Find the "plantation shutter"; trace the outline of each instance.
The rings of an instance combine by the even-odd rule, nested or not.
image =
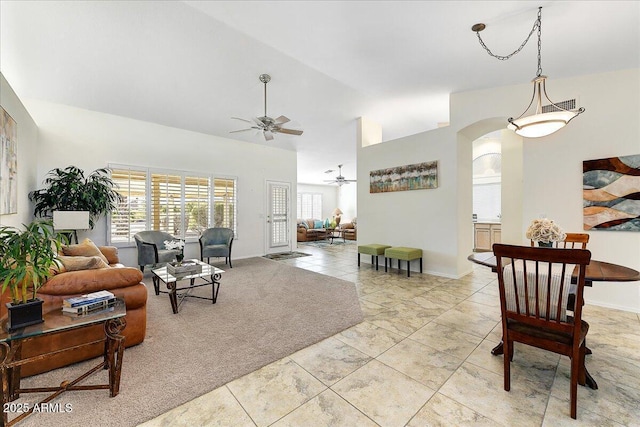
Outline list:
[[[186,232],[184,237],[198,237],[203,230],[209,228],[210,196],[210,179],[206,177],[185,177],[184,195],[185,203],[185,226]]]
[[[151,177],[151,229],[167,232],[175,237],[179,237],[183,235],[182,218],[182,202],[181,198],[182,188],[182,180],[180,175],[153,173]]]
[[[146,171],[130,169],[111,169],[111,178],[117,185],[116,191],[122,196],[122,201],[118,205],[117,209],[110,214],[110,231],[112,243],[133,243],[135,233],[146,229],[147,217],[146,189],[147,183],[147,175]]]
[[[236,234],[236,180],[227,178],[214,178],[214,206],[213,219],[214,227],[220,227],[231,228]]]

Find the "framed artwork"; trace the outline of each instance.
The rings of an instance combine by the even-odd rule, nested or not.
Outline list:
[[[0,105],[0,215],[17,213],[17,124],[9,114]]]
[[[640,155],[626,156],[584,161],[583,166],[583,221],[585,230],[640,231]]]
[[[426,162],[409,165],[371,171],[370,174],[370,193],[378,193],[437,188],[438,184],[437,165],[437,161]]]

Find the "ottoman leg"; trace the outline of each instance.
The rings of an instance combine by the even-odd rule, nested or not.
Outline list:
[[[360,266],[360,253],[358,253],[357,260],[357,264],[359,268]]]
[[[387,272],[387,258],[385,255],[385,272]]]
[[[419,263],[420,261],[420,273],[423,273],[423,271],[422,258],[421,256]]]
[[[380,256],[376,255],[375,260],[376,271],[378,271],[379,267],[379,257]]]
[[[410,277],[410,260],[407,260],[407,277]]]

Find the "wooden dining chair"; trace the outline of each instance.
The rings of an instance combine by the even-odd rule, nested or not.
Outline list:
[[[518,342],[567,356],[571,359],[570,402],[571,417],[575,420],[577,412],[577,384],[585,384],[585,340],[589,326],[582,318],[583,297],[586,266],[590,263],[591,252],[583,249],[545,248],[495,244],[493,250],[496,257],[501,308],[504,349],[504,391],[510,391],[510,363],[514,356],[514,342]],[[571,316],[567,314],[567,303],[572,273],[575,266],[579,266],[579,274],[576,286],[576,307]]]
[[[573,249],[577,248],[586,249],[587,245],[589,241],[589,234],[585,233],[566,233],[565,240],[561,241],[554,242],[554,247],[559,248],[569,248]],[[530,242],[532,247],[535,246],[535,242],[532,239]]]

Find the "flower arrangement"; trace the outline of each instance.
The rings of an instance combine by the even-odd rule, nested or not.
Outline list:
[[[563,241],[566,237],[566,235],[562,229],[552,220],[546,218],[542,219],[534,219],[526,231],[526,237],[534,241],[546,243],[549,243],[557,241]]]
[[[170,250],[179,249],[180,253],[176,255],[176,261],[180,264],[181,264],[184,258],[184,254],[183,249],[184,251],[185,242],[182,240],[174,240],[170,241],[165,239],[164,244],[166,249]]]
[[[168,241],[170,240],[166,240],[164,241],[165,249],[169,250],[178,249],[182,251],[185,245],[185,242],[181,240],[176,240]]]

